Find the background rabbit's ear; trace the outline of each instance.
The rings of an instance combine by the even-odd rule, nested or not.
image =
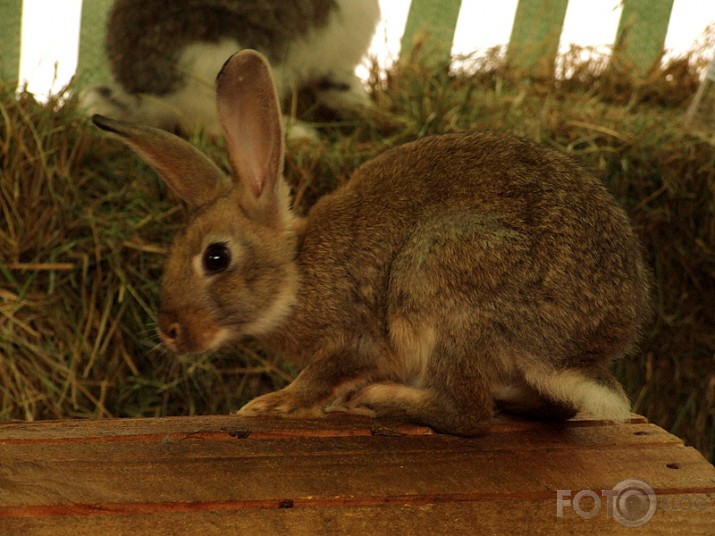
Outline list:
[[[217,78],[217,105],[219,118],[224,129],[230,161],[237,179],[245,182],[256,201],[267,191],[274,193],[276,184],[282,178],[284,152],[281,116],[276,91],[268,62],[260,53],[252,50],[242,50],[234,55],[226,62]]]
[[[197,149],[186,141],[166,131],[107,118],[96,114],[92,119],[95,125],[117,135],[163,178],[172,191],[193,209],[211,202],[230,188],[230,183],[224,173],[211,161]]]

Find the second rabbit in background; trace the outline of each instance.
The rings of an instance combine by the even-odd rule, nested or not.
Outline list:
[[[380,17],[379,0],[116,0],[111,8],[107,22],[106,49],[114,81],[109,84],[87,88],[81,96],[81,105],[88,112],[174,131],[188,132],[201,129],[214,136],[221,133],[216,113],[214,80],[224,62],[236,51],[249,48],[262,52],[271,62],[279,96],[282,101],[293,91],[307,88],[313,90],[319,103],[336,111],[353,111],[368,103],[367,94],[353,72],[368,48]],[[287,133],[296,137],[312,135],[312,131],[298,122]]]

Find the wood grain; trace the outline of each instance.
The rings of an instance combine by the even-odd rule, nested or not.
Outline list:
[[[593,518],[583,519],[567,506],[562,517],[556,517],[557,490],[592,490],[598,495],[625,480],[636,478],[650,485],[660,502],[655,515],[647,524],[649,534],[712,534],[715,527],[715,469],[695,450],[682,444],[678,438],[637,416],[620,426],[583,419],[558,425],[504,419],[494,422],[489,433],[475,439],[434,434],[428,428],[337,415],[327,420],[305,421],[242,419],[230,416],[0,424],[0,534],[79,534],[91,527],[91,533],[229,533],[290,534],[356,533],[375,534],[393,532],[419,534],[494,532],[502,533],[527,531],[531,534],[590,533],[607,534],[625,530],[603,509]]]

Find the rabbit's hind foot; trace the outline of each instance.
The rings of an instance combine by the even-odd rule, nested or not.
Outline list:
[[[481,435],[486,432],[492,415],[491,408],[483,408],[479,411],[467,412],[458,407],[454,400],[441,394],[433,388],[412,386],[396,383],[387,382],[370,384],[352,396],[346,403],[347,411],[351,413],[370,412],[376,417],[393,418],[428,426],[441,433],[471,437]]]

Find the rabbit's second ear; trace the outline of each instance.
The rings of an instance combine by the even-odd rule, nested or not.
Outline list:
[[[258,52],[246,49],[234,54],[226,63],[217,77],[217,103],[218,113],[226,138],[228,154],[235,176],[245,192],[260,218],[284,209],[279,205],[287,202],[281,195],[286,189],[282,179],[284,156],[284,144],[280,109],[270,67],[266,59]]]
[[[193,209],[209,203],[230,188],[230,183],[227,177],[214,163],[188,142],[172,134],[162,130],[111,119],[96,114],[92,119],[95,125],[118,136],[144,160],[157,171],[174,193]]]

